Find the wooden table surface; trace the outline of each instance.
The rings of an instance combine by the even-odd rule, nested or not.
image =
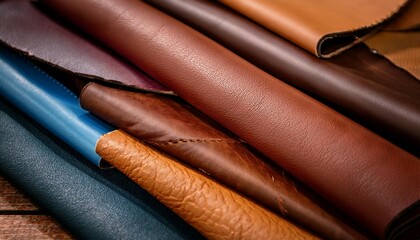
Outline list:
[[[53,219],[44,211],[41,209],[31,200],[5,178],[4,176],[0,175],[0,239],[69,239],[73,239],[68,232]]]

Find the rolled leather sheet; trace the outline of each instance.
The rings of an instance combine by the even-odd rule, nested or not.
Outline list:
[[[384,231],[392,231],[403,224],[386,229],[398,215],[419,201],[420,160],[304,94],[267,74],[194,30],[142,2],[127,0],[102,1],[96,0],[84,1],[42,0],[40,4],[52,10],[109,46],[170,88],[194,106],[223,125],[270,158],[339,208],[368,228],[379,237],[389,237]],[[417,230],[419,222],[408,217],[407,225]],[[406,211],[403,215],[409,216],[416,211]]]
[[[0,172],[20,188],[49,214],[79,239],[202,239],[201,235],[191,227],[136,184],[116,170],[102,170],[92,165],[89,161],[14,107],[0,98]]]
[[[344,0],[340,1],[330,0],[325,0],[314,2],[310,0],[299,0],[295,1],[279,0],[274,1],[270,0],[219,0],[223,3],[257,22],[294,43],[319,57],[330,57],[339,53],[362,41],[401,9],[409,1],[405,0],[387,0],[389,1],[375,0],[368,1],[360,0]]]
[[[24,57],[3,46],[0,46],[0,95],[12,103],[32,118],[79,152],[97,166],[101,165],[101,158],[96,154],[95,149],[96,143],[100,136],[113,130],[115,128],[81,108],[79,104],[78,97],[71,92],[62,84],[48,75],[42,70]]]
[[[145,0],[150,4],[175,17],[213,39],[265,71],[289,84],[330,102],[339,111],[359,121],[396,144],[420,156],[420,131],[412,131],[420,128],[420,85],[417,79],[384,58],[373,53],[366,47],[361,45],[356,46],[339,55],[326,60],[317,58],[311,54],[273,33],[221,5],[211,1],[199,0],[195,1],[171,0],[160,1],[154,0]],[[412,64],[413,68],[419,65]]]
[[[167,94],[173,94],[173,92],[164,87],[156,81],[147,76],[134,66],[108,49],[81,35],[80,32],[65,27],[54,21],[49,17],[41,12],[30,0],[4,0],[0,2],[0,42],[9,46],[21,52],[31,58],[43,63],[69,72],[79,77],[97,81],[123,85],[128,87]]]
[[[104,159],[134,181],[185,220],[192,226],[209,239],[319,239],[317,238],[241,196],[209,179],[202,175],[146,146],[120,130],[116,130],[103,136],[98,142],[96,150]]]
[[[86,86],[80,95],[81,106],[95,115],[144,142],[168,154],[211,177],[288,219],[292,220],[323,237],[330,239],[361,239],[366,238],[321,208],[296,187],[302,188],[282,171],[277,171],[263,161],[266,160],[254,152],[241,141],[188,105],[169,97],[152,94],[126,91],[103,86],[92,82]]]

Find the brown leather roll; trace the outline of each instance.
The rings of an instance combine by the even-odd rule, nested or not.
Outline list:
[[[386,237],[385,230],[395,217],[411,206],[411,211],[406,211],[403,215],[411,216],[419,206],[414,204],[420,200],[420,179],[417,175],[420,171],[420,160],[309,97],[276,79],[190,28],[142,2],[127,0],[102,1],[98,0],[83,1],[51,0],[42,0],[42,4],[83,29],[120,53],[149,74],[163,83],[204,113],[216,120],[269,157],[316,191],[380,237]],[[410,220],[386,230],[390,232],[403,225],[415,229],[420,229],[415,218],[399,218]]]
[[[246,199],[192,170],[144,145],[120,130],[116,130],[101,137],[97,144],[96,150],[98,154],[176,213],[206,237],[210,239],[318,239],[313,236]]]
[[[163,152],[169,154],[242,194],[286,218],[291,219],[321,236],[330,239],[361,239],[366,238],[321,208],[301,191],[302,187],[294,181],[283,171],[279,172],[264,162],[264,158],[260,157],[240,140],[188,105],[169,97],[152,94],[132,92],[111,88],[92,83],[86,86],[80,96],[80,100],[82,107],[133,136]]]
[[[420,157],[420,132],[412,129],[420,129],[420,85],[417,79],[385,58],[374,53],[367,47],[360,44],[338,55],[328,59],[320,59],[268,30],[236,13],[224,6],[213,1],[203,0],[145,0],[150,4],[193,27],[265,71],[295,87],[312,94],[333,106],[336,110],[356,120],[397,145]],[[404,49],[405,55],[415,59],[420,55],[410,54],[413,49],[409,47]],[[419,68],[420,64],[415,61],[410,61],[412,68]],[[402,46],[401,41],[394,41],[395,45]],[[406,57],[400,59],[411,59]]]

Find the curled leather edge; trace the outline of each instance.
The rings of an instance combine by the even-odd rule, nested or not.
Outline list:
[[[36,56],[37,55],[32,55],[28,52],[14,47],[0,39],[0,45],[3,45],[12,50],[39,64],[42,64],[62,72],[66,74],[75,76],[87,81],[99,82],[107,84],[116,87],[128,88],[134,90],[160,94],[162,95],[177,96],[173,91],[161,91],[152,89],[144,88],[140,88],[136,86],[132,85],[128,85],[116,80],[111,79],[107,79],[94,75],[85,74],[72,71],[63,67],[50,62]]]
[[[410,5],[411,0],[407,0],[403,4],[399,6],[393,11],[383,18],[369,25],[363,26],[353,29],[347,31],[330,33],[323,36],[318,42],[316,48],[316,56],[320,58],[330,58],[341,53],[342,52],[365,40],[379,31],[382,27],[387,25],[389,23]],[[336,41],[342,42],[338,47],[334,45],[336,45]],[[328,50],[329,47],[328,44],[334,48],[329,51]],[[349,40],[345,41],[347,37]]]

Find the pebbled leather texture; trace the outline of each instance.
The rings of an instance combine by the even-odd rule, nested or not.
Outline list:
[[[117,51],[152,76],[171,88],[180,96],[197,108],[223,125],[263,153],[346,213],[369,229],[379,237],[384,237],[384,230],[398,214],[420,199],[419,159],[411,155],[320,103],[265,73],[199,33],[142,2],[126,0],[103,1],[95,0],[86,1],[42,0],[41,4],[59,14]],[[418,222],[414,222],[413,227],[418,226]]]
[[[115,169],[103,171],[92,165],[89,161],[39,125],[0,98],[0,172],[18,186],[39,205],[70,231],[72,235],[80,239],[171,239],[202,239],[201,235],[181,219],[160,203],[149,194]]]
[[[95,152],[96,143],[100,136],[113,130],[113,127],[81,108],[77,97],[59,82],[48,75],[24,57],[4,47],[0,46],[0,95],[5,98],[30,116],[36,121],[53,133],[87,158],[94,164],[99,166],[101,158]]]
[[[279,0],[275,1],[267,0],[220,0],[220,1],[294,43],[319,57],[330,57],[345,50],[364,39],[401,9],[409,1],[405,0],[387,0],[389,1],[375,0],[368,1],[360,0],[344,0],[340,1],[330,0],[324,0],[315,2],[308,0],[299,0],[295,1]]]
[[[173,160],[151,149],[120,130],[116,130],[105,135],[98,141],[97,152],[107,161],[114,166],[171,209],[206,237],[211,239],[318,239],[288,222],[237,194]]]
[[[366,47],[362,45],[357,45],[343,53],[327,60],[318,58],[260,26],[221,5],[212,1],[200,0],[147,0],[146,2],[175,17],[213,39],[265,71],[291,85],[332,103],[336,110],[350,117],[355,118],[366,126],[398,145],[420,156],[420,132],[412,129],[420,129],[420,86],[417,79],[403,70],[396,67],[386,59],[373,53]]]
[[[144,74],[137,68],[109,50],[101,46],[96,42],[81,35],[80,32],[66,28],[53,20],[44,14],[29,0],[2,0],[0,6],[0,42],[16,49],[33,59],[51,65],[56,68],[68,71],[78,76],[92,80],[117,84],[143,90],[168,94],[174,93]]]
[[[291,219],[314,232],[329,239],[363,239],[363,236],[321,208],[296,187],[296,182],[287,176],[284,171],[277,171],[264,162],[264,158],[258,156],[240,140],[225,131],[219,126],[191,107],[168,97],[151,94],[132,92],[102,86],[94,82],[85,87],[80,96],[81,106],[95,115],[144,142],[174,157],[268,208],[287,219]]]

